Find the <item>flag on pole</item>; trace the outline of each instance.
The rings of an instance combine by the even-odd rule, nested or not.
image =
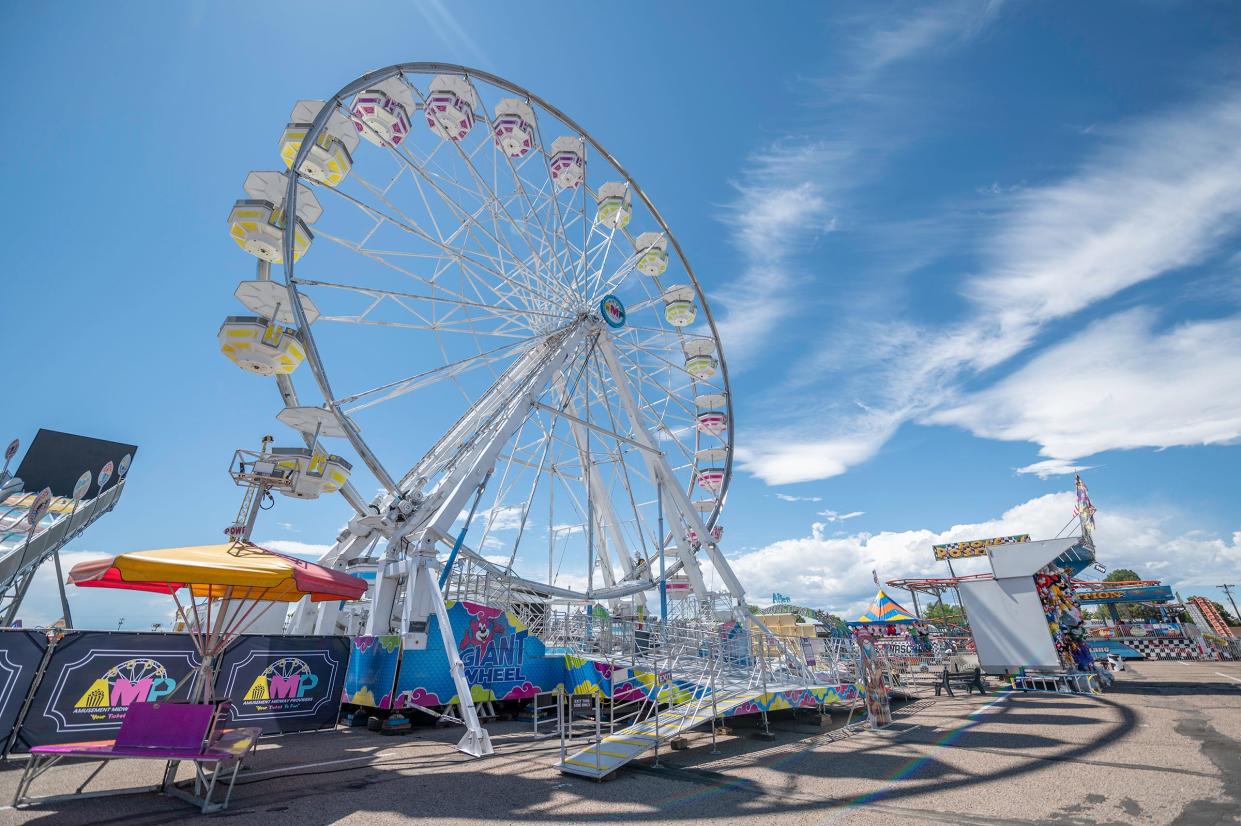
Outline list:
[[[1079,475],[1075,475],[1076,499],[1076,506],[1074,512],[1081,519],[1084,526],[1091,531],[1095,528],[1094,516],[1096,509],[1091,502],[1086,485]]]

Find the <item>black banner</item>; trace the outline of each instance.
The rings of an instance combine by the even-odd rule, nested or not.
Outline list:
[[[216,695],[231,701],[230,726],[261,726],[264,734],[312,730],[336,725],[338,718],[350,649],[350,639],[342,637],[256,636],[243,637],[226,651],[217,676]]]
[[[32,689],[39,665],[45,655],[48,645],[48,640],[45,632],[37,631],[1,630],[0,635],[0,735],[4,738],[0,743],[0,753],[3,753],[9,742],[9,737],[27,697]]]
[[[140,633],[67,631],[55,647],[13,749],[24,752],[29,746],[113,739],[130,702],[191,698],[192,683],[199,660],[188,635]]]
[[[25,454],[16,475],[23,480],[25,491],[38,491],[47,486],[56,497],[71,497],[76,482],[84,471],[92,473],[92,482],[83,499],[93,499],[104,491],[116,485],[122,474],[117,470],[126,454],[132,461],[137,451],[137,446],[40,428]],[[99,472],[108,462],[112,463],[113,471],[110,479],[101,487],[99,483]]]

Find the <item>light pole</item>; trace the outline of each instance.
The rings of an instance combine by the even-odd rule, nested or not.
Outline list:
[[[1232,595],[1232,589],[1238,586],[1234,584],[1225,584],[1217,586],[1217,587],[1223,590],[1232,606],[1234,619],[1241,623],[1241,616],[1238,612],[1237,606]]]

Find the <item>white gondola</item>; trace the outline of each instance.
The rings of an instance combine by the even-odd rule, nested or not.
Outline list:
[[[715,374],[718,367],[718,360],[715,355],[716,351],[714,340],[706,337],[694,337],[684,342],[683,348],[685,355],[685,369],[691,375],[700,380],[707,380]]]
[[[699,450],[695,455],[697,464],[696,475],[699,486],[714,491],[720,490],[726,477],[725,465],[728,454],[727,449],[722,447],[712,447]]]
[[[473,127],[479,106],[478,97],[472,86],[464,77],[449,75],[438,75],[429,83],[425,106],[426,122],[433,133],[448,140],[459,141],[465,138]]]
[[[228,219],[230,235],[241,248],[252,255],[275,264],[283,263],[283,234],[286,218],[283,208],[289,180],[284,172],[262,171],[249,173],[243,188],[252,197],[235,202]],[[307,226],[318,220],[322,213],[321,205],[308,187],[298,184],[293,250],[295,260],[300,259],[314,238]]]
[[[708,533],[711,544],[717,544],[721,541],[723,530],[722,526],[716,525],[709,529]],[[689,528],[686,532],[686,537],[689,542],[694,543],[698,542],[698,532],[693,528]]]
[[[221,351],[231,360],[244,370],[261,375],[286,375],[293,372],[302,362],[305,356],[302,344],[296,330],[288,328],[266,318],[241,316],[230,316],[224,321],[217,335]]]
[[[359,137],[352,122],[339,112],[333,111],[304,160],[298,172],[329,186],[336,186],[347,176],[352,166],[352,153],[358,145]],[[294,107],[280,140],[280,154],[287,168],[291,167],[313,123],[325,104],[319,100],[301,100]]]
[[[241,281],[234,294],[245,307],[260,316],[282,324],[296,324],[297,320],[290,303],[288,287],[283,283],[271,280]],[[307,325],[314,323],[319,316],[319,310],[308,296],[299,293],[300,302]]]
[[[696,426],[700,432],[715,436],[723,434],[728,429],[727,402],[725,395],[718,393],[710,393],[697,396],[694,401],[698,410],[696,417]]]
[[[680,285],[672,287],[665,291],[662,297],[665,303],[664,315],[667,322],[676,327],[684,327],[691,324],[696,320],[697,306],[694,300],[695,294],[693,289],[688,286]]]
[[[291,487],[278,489],[281,493],[298,499],[314,499],[324,494],[336,492],[347,482],[352,470],[351,464],[342,457],[319,450],[313,451],[309,448],[273,448],[270,453],[278,468],[292,473]]]
[[[314,440],[327,437],[344,438],[346,433],[336,413],[324,407],[302,406],[284,408],[276,417],[280,422]],[[357,429],[356,423],[352,426]]]
[[[533,109],[523,101],[513,98],[500,100],[494,107],[495,118],[492,124],[493,134],[497,145],[510,159],[525,156],[535,145],[535,115]]]
[[[352,118],[356,131],[367,141],[377,146],[399,145],[409,133],[412,118],[417,108],[408,85],[398,77],[393,77],[355,95],[351,111]]]
[[[626,183],[618,182],[609,182],[600,185],[597,194],[598,205],[597,214],[598,223],[611,227],[622,228],[628,224],[632,214],[631,194]]]
[[[553,141],[549,155],[549,168],[554,185],[561,189],[571,189],[579,187],[583,183],[585,163],[581,138],[562,136]]]
[[[667,239],[662,233],[652,232],[646,232],[638,236],[635,242],[636,256],[636,266],[639,271],[648,276],[657,277],[666,271],[668,264]]]

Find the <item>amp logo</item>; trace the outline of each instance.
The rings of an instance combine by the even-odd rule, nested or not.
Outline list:
[[[258,701],[284,699],[302,699],[319,684],[319,678],[304,660],[293,657],[286,657],[271,663],[253,682],[245,694],[245,701]]]
[[[155,702],[172,694],[177,686],[177,681],[168,675],[167,669],[158,661],[148,658],[132,658],[109,669],[92,683],[75,704],[74,708],[83,710],[123,708],[135,702]]]

